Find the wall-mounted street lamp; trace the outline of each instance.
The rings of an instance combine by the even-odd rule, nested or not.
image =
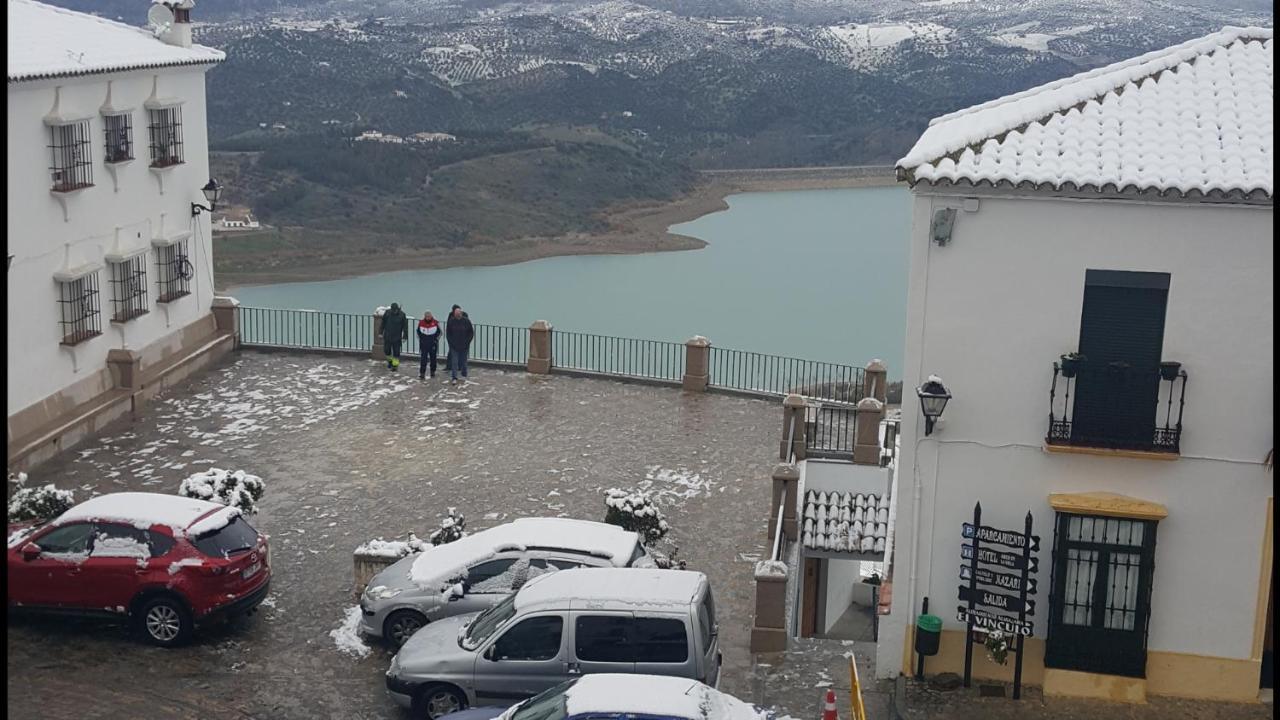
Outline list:
[[[207,184],[202,188],[202,192],[209,204],[207,208],[197,203],[192,203],[192,217],[196,217],[203,211],[212,213],[220,198],[222,191],[222,187],[215,179],[211,178]]]
[[[942,414],[947,403],[952,397],[950,393],[942,383],[941,379],[935,375],[930,375],[927,381],[916,389],[920,399],[922,412],[926,420],[925,431],[926,436],[930,435],[936,421]]]

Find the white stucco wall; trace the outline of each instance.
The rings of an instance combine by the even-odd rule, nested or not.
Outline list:
[[[849,608],[853,600],[856,586],[861,583],[860,569],[862,562],[850,560],[833,560],[826,561],[827,572],[824,625],[822,629],[823,634],[829,633],[835,624]]]
[[[1266,508],[1273,480],[1260,463],[1273,444],[1273,249],[1271,208],[983,197],[977,212],[958,212],[951,243],[939,248],[927,240],[933,207],[960,206],[960,197],[918,193],[914,201],[904,385],[908,393],[930,374],[940,375],[953,395],[941,426],[925,439],[918,405],[903,416],[900,464],[904,471],[897,496],[893,613],[883,626],[877,672],[891,676],[901,667],[904,624],[913,623],[924,595],[949,630],[961,630],[956,614],[961,524],[971,518],[974,501],[983,502],[983,523],[1018,530],[1029,509],[1042,542],[1035,636],[1047,634],[1053,515],[1047,495],[1057,492],[1111,491],[1165,504],[1170,515],[1158,525],[1148,649],[1243,659],[1251,656]],[[1181,362],[1188,375],[1181,458],[1173,461],[1052,454],[1044,451],[1053,360],[1077,347],[1086,268],[1171,273],[1162,358]],[[912,524],[916,482],[921,496],[918,528]]]
[[[15,256],[8,271],[8,411],[10,415],[104,368],[109,348],[139,349],[209,313],[214,290],[208,213],[191,218],[190,202],[206,203],[200,189],[209,180],[204,66],[109,74],[8,84],[8,253]],[[160,234],[161,213],[165,213],[165,235],[190,230],[188,253],[195,271],[190,295],[166,304],[157,303],[156,253],[151,249],[147,259],[149,314],[119,325],[110,321],[112,292],[106,267],[99,274],[102,335],[71,348],[60,346],[58,287],[52,275],[66,263],[66,244],[70,244],[73,266],[85,262],[101,262],[114,244],[114,229],[121,226],[124,240],[135,246],[150,245],[151,233]],[[57,86],[61,86],[61,114],[90,117],[94,186],[68,198],[69,217],[50,191],[50,131],[41,120],[53,107]],[[185,163],[164,172],[163,189],[150,167],[145,101],[153,92],[153,78],[159,76],[158,96],[181,98]],[[104,162],[104,128],[99,109],[107,99],[108,80],[112,80],[112,102],[116,107],[132,107],[134,160],[118,169],[118,188]]]

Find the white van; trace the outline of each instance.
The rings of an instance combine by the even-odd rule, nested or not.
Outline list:
[[[634,673],[687,677],[714,686],[718,680],[721,662],[713,596],[705,574],[690,571],[604,568],[564,570],[536,577],[498,604],[477,615],[453,617],[431,623],[410,637],[393,659],[385,680],[392,698],[421,718],[434,718],[475,705],[510,705],[579,675],[589,673]]]

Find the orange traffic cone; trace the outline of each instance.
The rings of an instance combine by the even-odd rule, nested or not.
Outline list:
[[[829,688],[826,693],[825,703],[822,718],[822,720],[838,720],[838,716],[835,701],[835,695],[834,690]]]

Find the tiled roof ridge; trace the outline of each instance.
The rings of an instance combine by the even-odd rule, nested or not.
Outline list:
[[[909,173],[912,168],[948,157],[955,159],[967,149],[977,150],[990,139],[1000,139],[1012,132],[1022,132],[1029,127],[1075,109],[1082,109],[1091,102],[1101,102],[1109,93],[1121,94],[1130,83],[1137,86],[1149,78],[1158,78],[1162,73],[1187,65],[1196,59],[1231,47],[1238,43],[1265,42],[1273,39],[1273,29],[1256,26],[1226,26],[1220,31],[1179,44],[1064,78],[936,117],[929,122],[928,130],[952,121],[1005,107],[1029,98],[1061,90],[1069,86],[1097,79],[1107,79],[1107,83],[1091,89],[1088,96],[1070,95],[1054,103],[1045,102],[1045,108],[1029,119],[1007,120],[966,141],[953,140],[941,143],[942,149],[917,143],[896,165]],[[1140,73],[1123,73],[1129,69],[1139,69]]]

